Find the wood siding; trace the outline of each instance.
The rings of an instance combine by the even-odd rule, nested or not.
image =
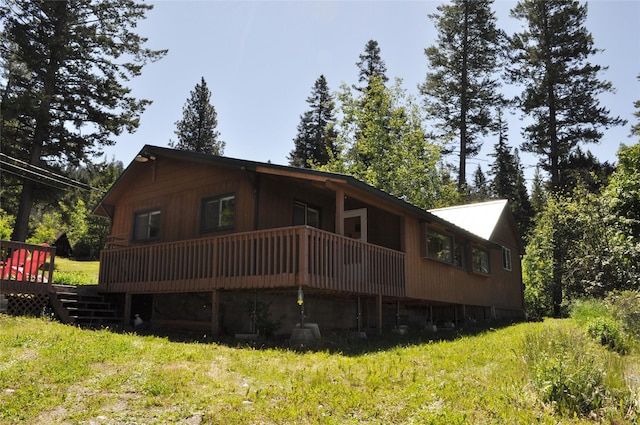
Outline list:
[[[201,203],[204,198],[230,193],[236,193],[236,218],[235,227],[224,233],[239,232],[253,230],[254,216],[254,190],[250,176],[246,171],[208,167],[198,164],[170,161],[161,157],[155,160],[136,165],[131,177],[136,183],[119,197],[112,221],[112,238],[115,246],[128,246],[132,244],[133,221],[136,212],[157,208],[161,210],[160,238],[156,242],[169,242],[204,237],[200,227],[201,219]]]
[[[418,254],[425,251],[422,245],[426,242],[423,232],[425,226],[421,226],[418,220],[406,220],[406,226],[405,242],[407,246],[407,284],[406,293],[408,297],[438,302],[482,306],[517,310],[522,309],[522,286],[520,276],[520,263],[515,242],[511,241],[512,257],[512,271],[504,270],[502,264],[502,249],[484,247],[490,253],[490,271],[488,275],[470,272],[470,248],[474,244],[466,240],[466,265],[461,268],[422,256]]]

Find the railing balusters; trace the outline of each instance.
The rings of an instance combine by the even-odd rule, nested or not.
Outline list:
[[[178,282],[175,290],[198,290],[205,284],[211,287],[244,288],[271,286],[309,286],[349,292],[404,296],[405,262],[403,253],[305,226],[295,227],[234,234],[223,236],[129,248],[119,248],[103,251],[101,255],[100,285],[107,290],[114,284],[119,292],[123,287],[132,290],[152,290],[156,282]]]

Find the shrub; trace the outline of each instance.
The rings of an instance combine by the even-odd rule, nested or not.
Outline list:
[[[627,353],[629,349],[629,345],[625,333],[621,330],[621,326],[618,321],[605,317],[598,317],[590,321],[587,326],[587,333],[598,342],[602,345],[621,354]]]
[[[279,319],[274,319],[271,317],[270,308],[271,304],[259,301],[249,301],[244,304],[244,309],[251,317],[256,327],[255,331],[261,335],[269,337],[274,335],[274,333],[282,326],[282,317]]]
[[[605,303],[613,316],[622,323],[623,329],[628,333],[636,338],[640,338],[640,292],[627,290],[627,291],[615,292],[609,295],[605,301]]]

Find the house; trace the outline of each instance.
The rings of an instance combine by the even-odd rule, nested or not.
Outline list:
[[[276,332],[289,333],[301,320],[317,323],[320,329],[352,329],[375,332],[400,326],[424,328],[426,324],[497,318],[514,318],[523,316],[523,292],[520,261],[523,248],[506,200],[428,212],[346,175],[229,158],[146,145],[98,204],[93,213],[111,219],[110,245],[102,253],[98,289],[121,303],[124,320],[130,324],[136,314],[155,326],[173,326],[205,329],[212,333],[251,333],[260,327],[257,311],[266,313]],[[472,216],[471,223],[461,218]]]

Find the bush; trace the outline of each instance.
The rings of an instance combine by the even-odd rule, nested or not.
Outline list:
[[[259,301],[249,301],[244,304],[244,309],[250,316],[256,328],[253,330],[263,336],[269,337],[274,335],[274,333],[282,326],[282,317],[279,319],[274,319],[271,317],[270,308],[271,304]]]
[[[614,317],[621,322],[624,330],[629,334],[636,338],[640,338],[640,292],[627,290],[610,294],[605,301],[606,305]]]
[[[590,321],[587,326],[587,333],[598,342],[602,345],[621,354],[626,354],[629,350],[629,344],[627,340],[628,339],[621,329],[621,324],[616,320],[604,317],[598,317]]]

